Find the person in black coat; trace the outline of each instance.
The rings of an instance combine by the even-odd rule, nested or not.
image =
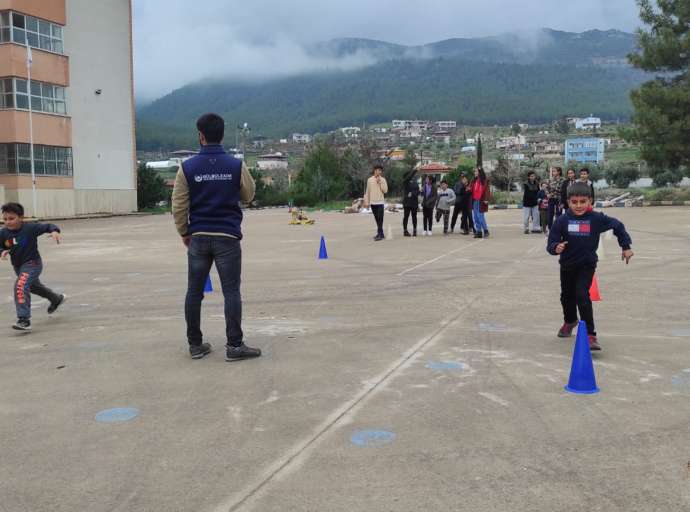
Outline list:
[[[404,216],[403,221],[404,237],[417,236],[417,218],[419,203],[420,188],[418,182],[416,169],[413,169],[403,176],[403,201]],[[413,231],[411,235],[408,229],[408,223],[410,215],[412,218]]]
[[[420,194],[422,198],[423,220],[424,236],[432,236],[433,214],[437,201],[438,195],[437,188],[434,177],[430,175],[427,175]]]
[[[469,182],[467,177],[463,174],[459,178],[454,187],[454,191],[456,195],[456,200],[453,212],[451,226],[451,233],[452,233],[456,224],[458,216],[461,214],[461,231],[463,235],[468,235],[470,230],[474,231],[474,225],[471,213],[471,193],[468,187]]]
[[[567,170],[567,176],[563,183],[561,187],[561,207],[564,212],[568,207],[568,200],[567,193],[568,189],[571,185],[577,181],[576,173],[574,169],[571,168]]]

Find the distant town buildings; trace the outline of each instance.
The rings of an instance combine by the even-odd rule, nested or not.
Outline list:
[[[605,140],[601,138],[575,138],[566,140],[565,147],[565,162],[594,163],[600,163],[604,161],[605,155]]]
[[[526,140],[525,136],[521,135],[512,136],[506,137],[501,138],[496,141],[496,148],[504,150],[514,148],[523,148],[526,144]]]
[[[435,125],[436,130],[441,131],[452,131],[457,129],[457,122],[455,121],[438,121],[434,123]]]
[[[431,129],[432,124],[430,121],[422,120],[392,120],[392,126],[394,130],[408,130],[425,131]]]
[[[295,133],[292,134],[292,139],[294,143],[303,144],[307,144],[311,143],[313,139],[311,135],[307,134]]]
[[[592,131],[601,129],[602,123],[600,118],[594,117],[589,117],[585,118],[573,118],[574,124],[576,129],[582,131]]]
[[[361,128],[357,127],[345,127],[340,129],[341,132],[346,139],[358,139],[360,135],[361,131]]]
[[[288,160],[287,156],[282,153],[278,152],[276,153],[260,155],[257,160],[257,166],[260,171],[288,170]]]

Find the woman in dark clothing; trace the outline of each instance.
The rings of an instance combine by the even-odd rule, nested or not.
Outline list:
[[[470,230],[474,231],[474,224],[472,216],[472,206],[471,193],[468,180],[465,175],[461,175],[454,188],[456,195],[456,200],[453,212],[451,226],[451,232],[453,232],[459,214],[461,214],[461,231],[463,235],[468,235]]]
[[[420,190],[417,178],[417,171],[413,169],[403,177],[403,201],[404,217],[403,219],[404,237],[417,236],[417,218],[419,203]],[[413,231],[411,236],[408,230],[408,222],[410,215],[412,218]]]
[[[421,191],[423,215],[423,227],[425,236],[432,236],[433,216],[434,208],[435,208],[438,196],[437,190],[433,176],[427,175],[424,185]]]

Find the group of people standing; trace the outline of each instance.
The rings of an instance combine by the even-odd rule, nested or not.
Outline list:
[[[433,236],[434,210],[436,223],[443,221],[443,235],[454,233],[459,217],[461,234],[468,235],[472,232],[475,238],[488,238],[490,234],[485,216],[491,196],[490,181],[481,167],[476,167],[471,181],[463,173],[451,189],[447,180],[442,180],[438,186],[433,175],[426,175],[420,187],[417,169],[413,169],[403,177],[403,229],[405,237],[417,237],[418,213],[421,206],[423,220],[422,236]],[[382,175],[384,167],[377,165],[367,183],[364,199],[364,207],[371,207],[377,226],[375,241],[383,240],[385,236],[383,230],[385,195],[388,191],[388,184]],[[412,232],[407,229],[411,218]]]
[[[525,234],[530,234],[530,219],[532,226],[531,233],[546,233],[551,229],[556,218],[562,215],[568,207],[568,190],[576,182],[583,182],[589,186],[593,203],[594,201],[594,188],[593,183],[590,179],[590,169],[582,168],[579,172],[579,180],[575,170],[571,168],[567,170],[566,177],[563,177],[563,169],[559,167],[551,167],[549,178],[542,182],[534,171],[529,172],[527,181],[523,185],[523,221]]]

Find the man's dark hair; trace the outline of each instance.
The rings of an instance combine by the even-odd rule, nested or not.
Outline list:
[[[441,181],[441,184],[445,184],[448,185],[448,183],[445,179]]]
[[[576,182],[568,188],[568,199],[575,196],[582,196],[592,198],[590,186],[585,183],[581,182]]]
[[[580,169],[580,173],[584,172],[588,174],[589,175],[590,173],[590,169],[586,167]]]
[[[24,207],[20,204],[11,202],[2,205],[1,210],[2,213],[13,213],[20,217],[23,217],[25,213]]]
[[[379,170],[384,171],[384,167],[383,165],[379,163],[380,164],[375,164],[373,169],[375,170],[377,169],[381,169]]]
[[[203,115],[198,119],[196,124],[198,131],[204,135],[207,143],[212,144],[220,144],[224,137],[225,122],[222,117],[214,113],[208,113]]]
[[[529,171],[527,175],[528,177],[533,175],[536,176],[536,173],[533,171]]]

